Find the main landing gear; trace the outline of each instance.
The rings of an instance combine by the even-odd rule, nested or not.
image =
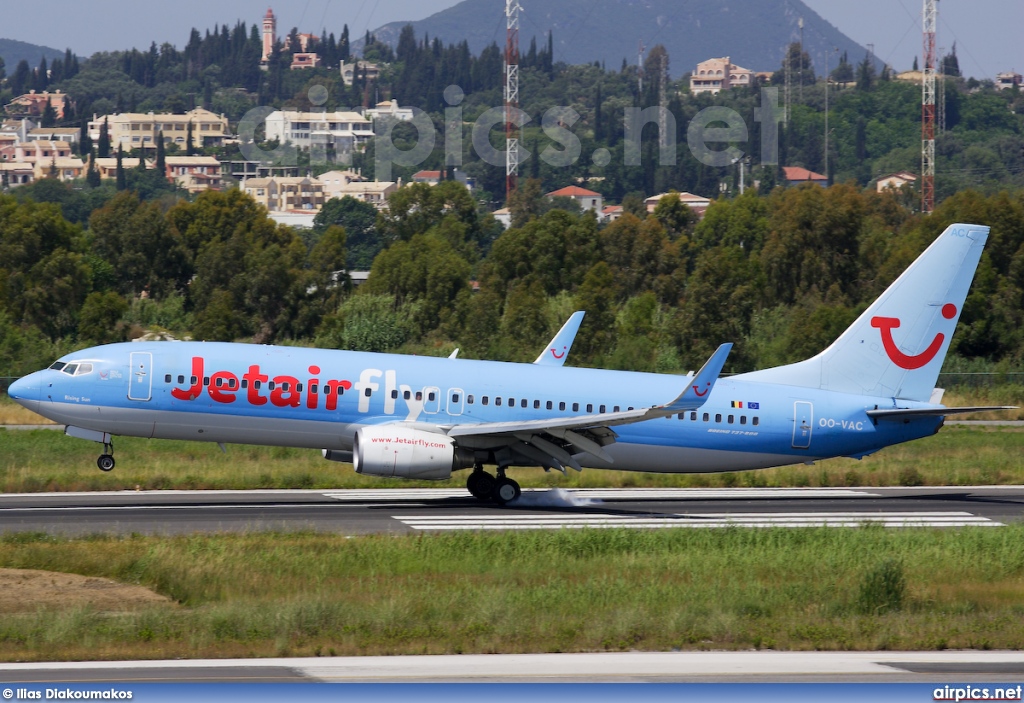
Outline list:
[[[503,468],[499,468],[497,478],[484,471],[482,465],[477,464],[467,480],[467,488],[472,495],[481,501],[493,501],[501,505],[508,503],[518,498],[521,494],[521,489],[518,483],[512,479],[507,477]]]
[[[112,443],[104,443],[104,453],[99,456],[97,460],[97,466],[101,471],[108,472],[114,469],[115,465],[115,461],[113,455],[113,448]]]

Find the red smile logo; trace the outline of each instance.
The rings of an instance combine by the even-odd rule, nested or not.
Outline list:
[[[561,354],[556,353],[555,348],[551,348],[550,351],[555,359],[561,359],[565,357],[566,353],[566,347],[563,347],[563,350]]]
[[[935,337],[924,351],[916,355],[908,355],[901,352],[892,337],[892,329],[900,327],[901,322],[898,318],[882,317],[873,317],[870,322],[871,326],[879,329],[884,348],[891,361],[901,368],[908,370],[913,370],[923,367],[935,358],[945,338],[943,333],[937,333]],[[948,302],[941,310],[942,316],[946,319],[953,319],[957,313],[957,307]]]
[[[705,388],[702,392],[696,384],[693,387],[695,394],[699,397],[704,397],[708,392],[711,384],[707,383]]]

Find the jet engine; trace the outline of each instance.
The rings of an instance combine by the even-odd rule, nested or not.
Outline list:
[[[376,476],[412,479],[444,480],[449,478],[453,470],[472,466],[473,455],[457,448],[454,440],[446,435],[392,425],[362,427],[356,434],[353,449],[353,465],[357,473]]]

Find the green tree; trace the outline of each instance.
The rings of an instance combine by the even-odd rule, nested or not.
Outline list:
[[[347,269],[352,270],[367,270],[372,266],[373,260],[383,247],[383,243],[376,230],[377,209],[367,202],[347,196],[343,198],[333,198],[327,201],[314,219],[313,231],[319,235],[333,225],[344,227],[346,235],[345,245],[347,250]]]
[[[123,149],[119,141],[116,158],[116,188],[119,192],[125,190],[127,186],[125,171],[123,163]]]
[[[109,134],[108,121],[105,116],[100,132],[98,142],[98,156],[101,158],[109,158],[111,147]]]
[[[156,149],[155,166],[156,170],[161,176],[165,176],[166,174],[165,145],[162,131],[158,131],[156,138]]]
[[[81,341],[93,344],[102,344],[126,340],[127,327],[120,321],[128,310],[128,304],[121,296],[112,291],[91,293],[86,297],[79,314],[78,333]]]

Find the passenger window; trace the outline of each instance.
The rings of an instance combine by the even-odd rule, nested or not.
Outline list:
[[[587,404],[586,407],[586,412],[588,413],[592,413],[593,411],[593,404]]]
[[[722,421],[722,415],[720,414],[716,414],[715,417],[715,422],[717,423],[721,423]]]
[[[172,375],[170,374],[166,374],[165,377],[165,383],[171,383],[172,381]]]
[[[411,398],[411,393],[409,390],[405,390],[404,392],[403,390],[403,399],[408,400]]]
[[[552,410],[553,408],[553,402],[549,400],[549,401],[546,402],[546,409],[548,410]]]
[[[741,425],[745,425],[747,423],[747,419],[746,416],[742,416],[741,414],[740,419],[740,423]]]
[[[679,420],[684,420],[685,416],[685,413],[679,413],[677,416]]]
[[[702,418],[703,422],[709,422],[709,413],[703,413],[703,414]]]
[[[209,386],[210,384],[210,377],[204,377],[203,380],[203,385],[205,386]],[[273,388],[273,383],[271,383],[270,387]]]
[[[501,406],[502,404],[502,400],[500,396],[497,396],[495,399],[495,405],[497,406]]]
[[[507,399],[507,403],[509,407],[515,407],[515,399],[511,397]]]
[[[241,388],[244,389],[248,388],[248,380],[244,378],[241,382]]]
[[[606,412],[606,406],[603,404],[602,403],[599,407],[599,413],[603,413],[602,414]]]
[[[273,391],[276,387],[276,385],[274,381],[269,381],[267,386],[269,390]]]
[[[336,395],[340,396],[344,394],[345,390],[344,386],[343,386],[339,384],[336,391]]]
[[[691,412],[690,420],[692,421],[696,421],[697,419],[697,412],[693,411],[695,412]]]
[[[752,424],[755,426],[759,425],[759,418],[758,416],[754,416],[752,419]]]
[[[436,397],[436,393],[432,391],[428,393],[428,401],[434,401]]]
[[[728,414],[727,420],[728,424],[734,424],[734,415],[730,414],[729,416]]]
[[[528,403],[527,399],[523,398],[525,399],[521,399],[521,407],[523,408],[527,408],[528,404]]]
[[[472,394],[468,394],[466,399],[467,403],[471,405],[474,404],[474,397]]]
[[[178,375],[177,380],[177,382],[180,386],[180,384],[184,384],[184,376],[182,375]]]
[[[483,396],[482,399],[482,405],[487,406],[489,403],[489,397],[487,396]]]
[[[398,391],[396,390],[392,390],[391,393],[391,398],[393,399],[397,399],[398,397]]]
[[[289,391],[290,385],[289,383],[285,382],[283,383],[282,384],[282,390],[286,392]]]
[[[559,409],[560,411],[564,411],[566,408],[566,404],[563,400],[563,402],[559,402]]]
[[[572,405],[572,411],[574,412],[578,412],[579,410],[579,403],[575,401]]]
[[[255,380],[253,384],[254,389],[258,390],[262,387],[262,382],[259,380]],[[193,385],[195,381],[193,379]],[[195,379],[195,377],[192,378]]]
[[[540,407],[540,401],[535,399],[533,405],[534,409],[539,409]]]
[[[422,401],[423,397],[422,391],[417,391],[415,394],[415,399],[418,401]]]
[[[453,394],[452,397],[452,403],[455,404],[459,403],[459,395],[457,394]]]
[[[314,395],[318,394],[318,384],[313,383],[315,384],[311,384],[310,389],[310,393]]]
[[[620,406],[617,406],[617,405],[613,407],[613,412],[617,413],[620,412]]]
[[[364,396],[368,398],[371,397],[372,393],[372,389],[368,387],[364,389]],[[431,398],[429,399],[433,400],[433,393],[430,394]]]
[[[223,383],[223,378],[219,377],[218,377],[215,384],[218,388],[222,387]]]

